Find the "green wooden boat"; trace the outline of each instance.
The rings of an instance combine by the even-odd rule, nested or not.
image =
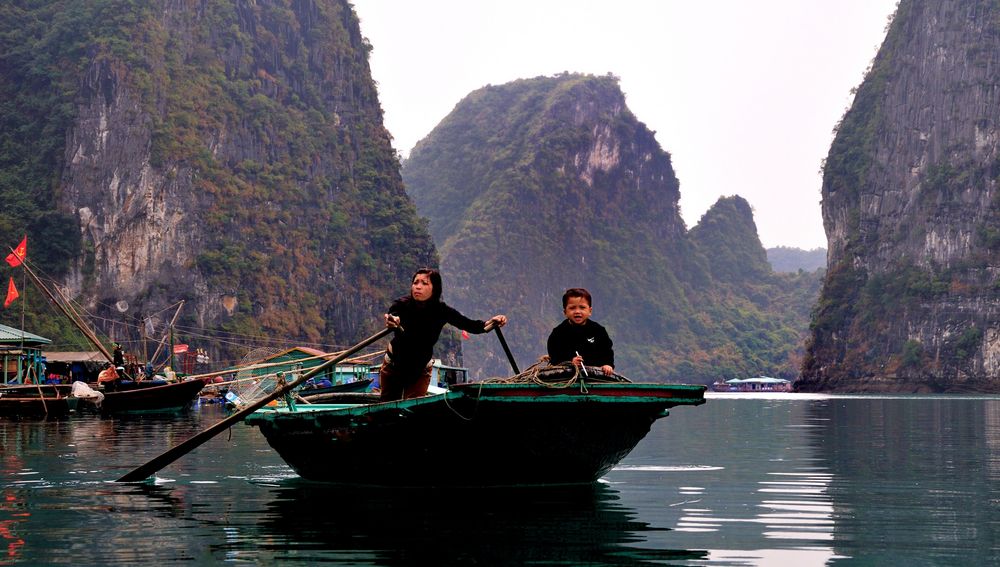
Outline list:
[[[55,418],[64,417],[76,410],[79,399],[72,396],[72,387],[68,385],[60,385],[45,384],[41,385],[0,385],[0,417],[44,417]]]
[[[593,483],[621,461],[648,433],[653,422],[667,415],[671,406],[704,404],[704,386],[696,385],[580,382],[562,387],[533,383],[473,383],[456,385],[444,393],[400,401],[380,403],[298,404],[293,407],[264,408],[246,417],[246,423],[259,428],[271,446],[301,476],[309,480],[390,486],[506,486]]]

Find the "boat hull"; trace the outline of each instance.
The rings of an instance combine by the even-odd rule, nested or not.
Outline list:
[[[128,413],[171,412],[187,408],[193,402],[205,385],[204,380],[190,380],[180,382],[157,385],[147,385],[140,382],[125,389],[104,392],[104,398],[97,409],[102,413]]]
[[[0,387],[0,417],[26,417],[30,418],[45,417],[55,418],[67,416],[76,409],[79,399],[71,396],[71,387],[67,385],[15,385]]]
[[[703,386],[608,384],[554,388],[535,385],[463,384],[446,393],[403,401],[365,405],[297,406],[297,412],[282,408],[257,411],[246,420],[259,428],[272,447],[302,477],[313,480],[358,484],[405,486],[495,486],[592,483],[605,474],[635,447],[670,406],[703,404]]]

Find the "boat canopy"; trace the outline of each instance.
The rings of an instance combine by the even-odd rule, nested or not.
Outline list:
[[[725,383],[733,385],[746,384],[789,384],[790,380],[761,376],[760,377],[741,379],[734,379],[726,380]]]

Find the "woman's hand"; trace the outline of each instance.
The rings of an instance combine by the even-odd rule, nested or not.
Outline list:
[[[608,376],[612,376],[614,372],[614,370],[612,366],[608,365],[602,365],[601,369],[604,375]]]
[[[386,327],[390,329],[395,329],[400,328],[400,317],[392,315],[388,313],[384,315]]]
[[[504,315],[495,315],[487,321],[485,327],[487,331],[495,327],[502,327],[506,325],[507,321],[507,317]]]

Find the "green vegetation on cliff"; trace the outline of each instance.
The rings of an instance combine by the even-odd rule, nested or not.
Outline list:
[[[799,271],[811,272],[826,267],[826,248],[818,248],[806,250],[797,248],[779,246],[766,250],[768,260],[775,272],[790,273],[795,273]]]
[[[1000,374],[994,333],[1000,313],[996,282],[997,253],[1000,248],[1000,200],[996,189],[1000,178],[1000,154],[992,141],[997,135],[1000,82],[991,65],[1000,59],[1000,5],[991,0],[902,0],[890,25],[886,38],[838,128],[823,170],[823,215],[830,243],[830,264],[811,326],[812,331],[798,389],[854,391],[1000,391]]]
[[[58,210],[56,205],[67,130],[71,127],[75,114],[74,99],[78,93],[79,76],[85,67],[84,60],[95,39],[113,37],[122,24],[122,13],[116,10],[106,17],[101,5],[109,2],[53,2],[7,2],[0,4],[0,152],[0,248],[3,256],[25,236],[29,236],[30,258],[51,273],[62,274],[80,253],[79,231],[72,216]]]
[[[427,219],[442,256],[446,299],[476,317],[504,311],[512,318],[506,335],[522,367],[544,355],[547,333],[562,319],[560,297],[567,287],[585,286],[594,294],[594,319],[608,327],[615,344],[619,371],[639,379],[701,382],[759,374],[795,377],[808,315],[820,279],[813,274],[774,276],[758,240],[749,205],[740,197],[721,199],[689,235],[678,212],[679,186],[668,156],[649,131],[627,108],[615,77],[563,74],[486,87],[469,94],[412,152],[402,168],[408,191]],[[464,347],[468,364],[485,375],[507,374],[506,360],[489,339],[468,341]]]
[[[153,266],[164,271],[159,282],[127,299],[141,310],[154,311],[183,298],[204,303],[184,314],[189,324],[239,334],[344,344],[371,329],[388,300],[407,289],[405,283],[416,267],[438,263],[432,240],[403,189],[398,160],[390,144],[367,63],[369,46],[361,36],[356,16],[345,0],[233,2],[229,0],[206,0],[195,10],[148,0],[61,0],[46,2],[17,2],[0,6],[0,100],[0,240],[13,246],[24,232],[30,235],[29,257],[49,273],[61,277],[74,262],[86,272],[85,250],[113,253],[120,241],[94,242],[92,232],[81,234],[75,195],[63,194],[67,133],[82,127],[77,114],[97,98],[110,110],[122,100],[137,101],[128,130],[116,123],[107,129],[136,137],[130,144],[149,147],[134,163],[119,164],[122,179],[140,179],[139,171],[148,164],[169,186],[165,208],[181,211],[188,221],[182,228],[199,246],[195,257],[179,259],[181,266]],[[86,300],[100,302],[116,291],[86,287]],[[218,297],[234,297],[232,312],[218,315]],[[110,188],[91,184],[77,190],[99,195]],[[88,284],[101,281],[101,273],[89,273]]]

